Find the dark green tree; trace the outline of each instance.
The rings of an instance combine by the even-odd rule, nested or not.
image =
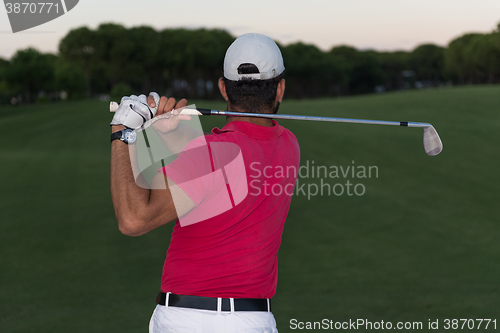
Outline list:
[[[410,70],[410,67],[408,59],[409,57],[409,52],[403,51],[397,51],[393,52],[378,52],[376,55],[379,60],[380,65],[382,70],[384,74],[384,87],[386,91],[399,90],[404,88],[405,80],[403,76],[404,71]]]
[[[59,43],[59,51],[64,60],[76,64],[84,73],[86,80],[86,93],[87,97],[92,97],[92,78],[99,69],[96,53],[96,48],[103,45],[98,43],[96,32],[86,27],[81,27],[70,31]]]
[[[475,83],[496,83],[499,76],[500,66],[500,33],[496,32],[491,34],[477,35],[472,38],[464,51],[466,62],[470,67],[471,81]]]
[[[347,93],[352,94],[370,93],[374,91],[375,87],[384,83],[384,74],[379,60],[375,51],[359,51],[352,47],[343,45],[332,48],[329,53],[339,59],[342,59],[347,65],[349,76],[349,89]]]
[[[141,68],[141,61],[133,61],[134,53],[138,52],[143,56],[147,51],[147,49],[140,49],[135,44],[133,40],[131,40],[129,30],[119,24],[106,23],[99,25],[95,33],[96,37],[96,50],[95,54],[96,60],[101,72],[103,72],[108,79],[111,87],[119,83],[125,83],[130,84],[132,80],[136,79],[140,81],[143,75]]]
[[[160,36],[159,32],[150,27],[142,26],[129,29],[127,33],[129,39],[133,45],[133,51],[129,59],[128,69],[132,74],[130,80],[123,80],[124,82],[128,81],[135,90],[148,93],[153,90],[164,91],[165,86],[163,81],[162,56],[159,52],[160,50]]]
[[[9,65],[9,61],[2,58],[0,58],[0,104],[7,103],[10,95],[6,79],[6,71]]]
[[[196,87],[195,96],[200,98],[205,97],[210,97],[219,96],[217,85],[218,78],[223,76],[223,63],[225,54],[227,49],[234,40],[232,36],[224,30],[214,29],[201,29],[193,31],[192,37],[189,41],[189,48],[193,50],[195,71],[194,76],[190,78],[190,82],[195,83]],[[207,91],[207,83],[210,83],[213,88],[211,91]],[[196,83],[192,81],[196,79]]]
[[[445,56],[445,67],[446,75],[454,81],[460,84],[471,83],[475,83],[474,67],[470,58],[467,54],[467,50],[470,46],[472,41],[481,34],[474,33],[472,34],[466,34],[455,39],[450,42],[444,54]]]
[[[48,93],[54,89],[55,55],[42,54],[34,48],[25,49],[17,51],[11,59],[10,66],[7,67],[5,75],[9,88],[14,95],[21,94],[26,101],[30,102],[34,102],[40,92]]]
[[[409,64],[411,68],[416,74],[416,79],[420,81],[425,81],[430,82],[431,85],[435,86],[444,80],[444,48],[433,44],[424,44],[415,48],[409,55]]]
[[[76,65],[72,63],[67,62],[61,59],[58,60],[55,70],[55,87],[57,91],[65,91],[69,98],[81,98],[86,96],[86,80],[85,73]]]
[[[285,75],[287,82],[287,89],[292,96],[299,98],[324,96],[331,95],[335,96],[342,93],[342,89],[348,82],[348,68],[345,62],[342,58],[333,56],[325,53],[313,45],[298,42],[281,48],[285,63]]]
[[[222,76],[223,64],[224,56],[227,49],[234,39],[230,34],[223,30],[215,29],[208,30],[204,29],[191,30],[183,29],[168,29],[160,32],[160,48],[159,53],[162,59],[163,76],[168,82],[168,91],[173,94],[180,94],[186,96],[213,98],[218,95],[216,87],[218,78]],[[208,83],[213,87],[212,92],[205,89]]]

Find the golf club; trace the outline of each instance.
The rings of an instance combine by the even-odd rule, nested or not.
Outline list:
[[[249,113],[215,110],[200,108],[184,108],[179,114],[192,115],[214,115],[244,117],[257,117],[277,119],[305,120],[312,121],[337,122],[382,125],[388,125],[408,127],[419,127],[424,129],[423,139],[424,149],[427,155],[432,156],[438,155],[443,150],[443,145],[439,136],[436,130],[430,123],[412,122],[405,121],[401,122],[397,121],[386,121],[357,119],[313,116],[298,115],[276,114]],[[118,108],[119,104],[115,102],[110,102],[110,111],[115,112]]]

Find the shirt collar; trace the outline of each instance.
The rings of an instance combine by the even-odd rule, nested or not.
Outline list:
[[[280,126],[276,120],[272,120],[274,126],[270,127],[262,126],[258,125],[245,121],[232,121],[225,125],[222,129],[214,128],[212,131],[213,134],[220,134],[226,132],[239,132],[256,139],[273,139],[278,137],[282,134],[283,130],[282,126]]]

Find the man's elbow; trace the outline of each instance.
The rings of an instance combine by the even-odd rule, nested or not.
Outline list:
[[[118,223],[118,228],[121,233],[125,235],[135,237],[140,236],[146,233],[143,229],[141,225],[140,221],[132,219],[120,218],[117,219]]]

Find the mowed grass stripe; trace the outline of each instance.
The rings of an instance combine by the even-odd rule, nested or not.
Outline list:
[[[388,120],[430,122],[436,127],[444,143],[444,151],[437,157],[428,157],[423,150],[421,129],[384,126],[293,121],[279,121],[295,133],[301,146],[301,161],[328,166],[377,166],[379,177],[370,179],[348,178],[352,184],[361,183],[367,188],[364,196],[294,196],[279,255],[279,284],[273,307],[280,332],[289,332],[289,319],[312,321],[327,318],[338,321],[361,318],[377,321],[423,321],[436,318],[492,318],[497,314],[500,270],[497,263],[500,252],[498,216],[498,142],[500,86],[485,86],[407,92],[333,99],[286,101],[280,106],[280,113]],[[169,241],[172,224],[137,238],[129,238],[118,233],[109,195],[109,115],[107,102],[79,101],[64,103],[0,108],[1,147],[0,236],[0,325],[2,332],[134,332],[146,329],[159,285],[163,260]],[[224,117],[203,117],[204,130],[224,126]],[[196,106],[224,109],[225,103],[196,101]],[[302,184],[320,184],[320,178],[299,179]],[[332,185],[348,180],[342,178],[322,180]]]

